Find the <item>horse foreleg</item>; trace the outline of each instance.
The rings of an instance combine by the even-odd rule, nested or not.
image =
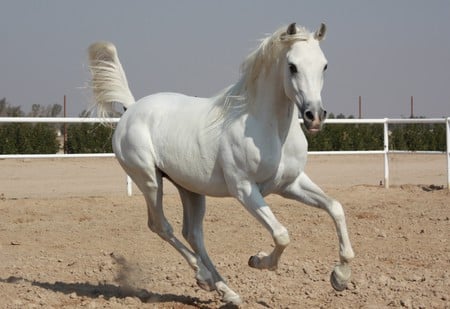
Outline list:
[[[203,220],[205,212],[205,196],[188,191],[181,187],[177,186],[179,191],[183,206],[183,228],[182,232],[183,236],[190,245],[193,251],[198,255],[202,262],[203,269],[199,269],[197,275],[198,284],[204,289],[209,290],[215,289],[214,283],[218,281],[223,281],[222,277],[221,277],[207,254],[203,239]]]
[[[236,197],[245,207],[265,228],[271,232],[275,245],[274,250],[269,254],[261,252],[254,256],[250,257],[248,263],[251,268],[274,270],[277,269],[279,260],[285,248],[286,248],[290,241],[289,235],[287,229],[276,219],[269,206],[267,206],[262,195],[261,194],[258,187],[254,184],[247,182],[239,185],[236,193]]]
[[[341,204],[337,201],[327,196],[316,184],[312,182],[306,174],[302,173],[298,178],[280,194],[284,197],[297,200],[311,206],[317,207],[325,210],[330,215],[334,222],[336,229],[339,242],[339,247],[340,263],[336,265],[331,276],[331,283],[334,289],[338,290],[338,291],[346,289],[349,280],[351,276],[351,271],[349,263],[354,257],[354,253],[349,238],[346,223],[344,211]]]
[[[290,241],[289,235],[287,229],[279,223],[268,206],[264,206],[257,209],[254,216],[259,220],[262,218],[263,225],[271,232],[275,245],[273,251],[269,254],[264,252],[260,252],[256,255],[250,257],[248,263],[249,266],[254,268],[261,269],[276,270],[281,256]]]

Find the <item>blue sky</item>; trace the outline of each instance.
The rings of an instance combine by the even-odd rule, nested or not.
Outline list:
[[[364,118],[409,117],[411,94],[415,100],[415,115],[430,117],[450,116],[450,0],[341,1],[240,1],[236,0],[218,1],[176,1],[166,0],[150,1],[84,0],[72,1],[50,0],[0,0],[0,98],[5,97],[11,105],[21,105],[24,111],[29,111],[32,104],[46,105],[63,102],[63,96],[68,95],[68,116],[76,116],[89,105],[90,91],[86,87],[89,78],[86,51],[90,44],[99,40],[109,40],[116,44],[133,93],[136,98],[160,91],[173,91],[199,96],[211,96],[238,79],[240,62],[258,45],[258,40],[282,26],[295,22],[314,31],[322,21],[328,25],[327,37],[322,46],[329,63],[323,94],[324,106],[330,112],[358,115],[358,96],[362,96]]]

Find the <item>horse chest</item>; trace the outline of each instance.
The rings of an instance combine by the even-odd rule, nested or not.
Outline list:
[[[246,161],[247,166],[250,172],[255,175],[256,180],[263,180],[271,177],[275,174],[278,169],[281,158],[281,147],[277,141],[272,142],[268,142],[263,145],[257,145],[259,146],[251,145],[247,146]]]
[[[281,156],[274,174],[264,182],[259,184],[261,192],[265,195],[276,192],[281,188],[283,188],[288,184],[292,183],[304,170],[307,157],[307,142],[303,133],[294,130],[296,134],[289,134],[281,149]]]
[[[242,173],[251,180],[257,183],[263,183],[270,182],[276,179],[280,180],[286,178],[295,178],[304,158],[299,158],[299,151],[307,149],[306,141],[302,132],[298,132],[298,123],[291,124],[290,121],[281,131],[277,123],[263,122],[249,116],[236,121],[223,136],[221,146],[221,151],[223,162],[234,173],[238,174]],[[286,132],[280,135],[280,131]]]

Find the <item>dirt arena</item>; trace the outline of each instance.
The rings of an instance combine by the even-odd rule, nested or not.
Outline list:
[[[247,258],[261,250],[268,251],[273,247],[270,235],[234,200],[209,198],[204,228],[207,248],[222,275],[227,278],[230,287],[240,294],[244,301],[242,308],[450,308],[450,194],[446,187],[446,155],[402,155],[390,156],[391,188],[386,190],[379,184],[383,179],[383,161],[381,156],[310,156],[307,171],[310,177],[344,205],[350,235],[356,255],[353,265],[353,278],[347,291],[335,292],[329,282],[330,273],[338,258],[338,243],[333,223],[325,212],[276,196],[267,197],[267,201],[278,218],[290,231],[291,243],[284,253],[278,270],[271,272],[252,269],[247,266]],[[200,290],[196,285],[193,272],[175,250],[147,229],[145,202],[135,187],[133,197],[126,197],[125,175],[113,158],[99,159],[64,159],[0,160],[0,308],[217,308],[223,306],[217,293]],[[179,236],[181,228],[182,216],[180,202],[172,186],[166,183],[165,210]]]

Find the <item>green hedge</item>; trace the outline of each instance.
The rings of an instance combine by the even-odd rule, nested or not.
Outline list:
[[[67,135],[67,149],[68,153],[111,153],[112,151],[111,139],[114,129],[113,127],[107,125],[86,123],[74,124],[68,126]]]
[[[319,133],[315,135],[307,135],[310,151],[320,151],[371,150],[383,150],[383,124],[329,124],[324,126],[323,130]],[[446,136],[444,124],[400,124],[398,125],[389,125],[389,149],[394,150],[417,151],[445,151],[446,147]]]
[[[390,148],[397,150],[424,151],[446,151],[446,139],[445,124],[402,124],[400,125],[390,125],[389,127],[391,131],[390,142]]]
[[[312,136],[306,133],[310,151],[378,150],[383,150],[383,124],[327,124],[321,132]],[[57,153],[59,149],[59,144],[57,140],[57,130],[60,125],[41,123],[34,124],[28,123],[6,123],[0,125],[0,154],[48,154]],[[389,144],[391,150],[426,151],[445,151],[446,147],[445,124],[397,124],[389,126]],[[68,153],[112,153],[111,138],[114,130],[114,126],[91,123],[67,125],[67,135],[68,139],[66,147]],[[33,105],[33,116],[56,116],[61,110],[60,106],[55,104],[47,107],[43,107],[39,105]],[[25,115],[20,108],[9,105],[3,98],[0,102],[0,116],[16,117]],[[80,117],[89,117],[89,112],[83,112]],[[337,118],[346,118],[341,113]],[[330,114],[330,118],[334,118],[334,115]]]
[[[28,123],[13,123],[9,124],[0,124],[0,154],[52,154],[58,152],[59,148],[59,144],[57,140],[57,133],[54,125],[43,123],[34,124]]]

